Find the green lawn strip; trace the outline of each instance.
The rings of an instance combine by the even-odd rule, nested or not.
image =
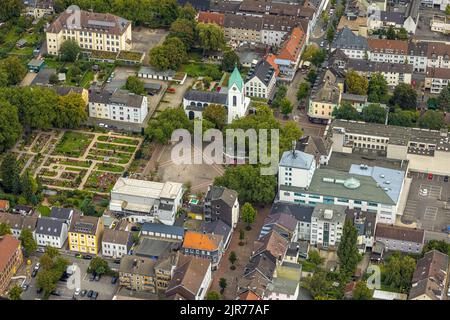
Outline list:
[[[95,143],[94,147],[100,149],[112,150],[121,151],[132,153],[136,150],[136,147],[132,146],[117,145],[106,143],[102,143],[96,142],[98,143]]]
[[[67,159],[59,162],[63,165],[67,165],[71,166],[87,168],[90,167],[90,163],[89,163],[86,161],[79,161]]]
[[[84,170],[82,168],[72,167],[66,167],[65,169],[69,171],[71,171],[80,172]]]
[[[101,136],[97,137],[98,142],[99,141],[103,141],[105,142],[107,141],[111,143],[117,143],[133,145],[138,145],[139,143],[139,141],[134,139],[118,137],[104,136]]]
[[[106,171],[120,173],[124,171],[125,169],[124,167],[116,165],[105,163],[104,163],[97,164],[96,169],[97,170],[102,171]]]
[[[37,208],[38,212],[43,216],[49,216],[51,211],[52,210],[48,207],[43,205],[39,205]]]
[[[55,154],[61,154],[74,157],[78,157],[82,155],[85,151],[87,147],[88,147],[94,136],[91,134],[84,133],[71,131],[66,131],[58,144],[55,149]]]

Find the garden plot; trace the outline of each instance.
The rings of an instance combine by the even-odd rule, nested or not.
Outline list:
[[[69,157],[78,158],[82,157],[88,148],[90,144],[94,138],[93,134],[71,131],[66,131],[60,141],[56,146],[53,153],[55,155],[61,155]]]
[[[84,190],[87,190],[102,193],[109,193],[117,180],[121,175],[121,174],[112,173],[108,172],[93,171],[89,176],[84,186]]]

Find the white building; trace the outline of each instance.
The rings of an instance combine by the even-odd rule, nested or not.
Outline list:
[[[112,92],[105,89],[95,88],[91,88],[89,95],[89,116],[93,118],[104,119],[122,122],[128,122],[142,124],[146,118],[148,111],[148,103],[147,96],[137,95],[124,90],[120,90],[118,89]]]
[[[181,206],[182,202],[183,188],[181,183],[169,182],[164,183],[126,178],[119,178],[111,191],[111,201],[109,207],[110,210],[127,217],[129,221],[142,223],[158,221],[165,224],[174,225],[176,213]]]
[[[411,84],[412,80],[413,66],[409,64],[403,63],[372,62],[365,60],[350,59],[346,64],[347,70],[353,70],[362,75],[370,80],[372,73],[381,73],[384,77],[387,82],[388,86],[392,88],[396,87],[400,83]]]
[[[183,106],[187,116],[192,120],[196,118],[201,119],[204,108],[211,104],[221,105],[227,108],[227,123],[231,123],[234,119],[244,117],[250,104],[250,99],[245,95],[247,95],[243,80],[236,66],[230,77],[228,83],[228,87],[222,88],[221,92],[203,91],[191,90],[186,92],[183,98]]]
[[[425,89],[429,89],[431,94],[439,94],[442,90],[443,88],[447,87],[450,83],[450,69],[438,68],[427,68],[427,70],[425,78]]]
[[[365,37],[356,35],[352,32],[350,28],[345,27],[337,33],[331,45],[331,52],[333,52],[338,49],[339,49],[348,57],[352,59],[365,59],[368,55],[369,48],[368,41]]]
[[[46,217],[40,217],[38,220],[35,233],[36,241],[38,246],[48,246],[60,249],[62,248],[68,237],[68,226],[64,220],[54,218]]]
[[[450,68],[450,45],[443,43],[433,42],[428,43],[427,58],[427,66],[431,68]]]
[[[274,68],[265,60],[261,60],[255,66],[250,69],[245,81],[245,86],[246,92],[248,96],[270,99],[272,98],[275,92],[276,78],[276,73]]]
[[[450,4],[450,0],[422,0],[421,3],[422,5],[430,7],[440,7],[438,8],[442,11],[445,11],[447,6],[448,5]]]
[[[131,43],[132,39],[131,22],[127,20],[109,13],[96,13],[82,10],[74,12],[70,10],[66,10],[54,21],[46,31],[47,47],[48,54],[57,55],[63,42],[70,39],[76,41],[83,51],[90,50],[113,52],[126,51],[131,49],[132,45]]]
[[[314,156],[297,150],[291,151],[285,151],[283,154],[279,163],[279,168],[278,172],[279,180],[278,182],[279,186],[283,185],[296,187],[303,188],[307,188],[310,184],[314,173],[316,169],[316,162]]]
[[[406,41],[398,40],[372,39],[367,39],[370,50],[369,59],[374,62],[392,63],[399,64],[405,64],[406,58],[408,51],[408,44]]]
[[[428,43],[426,42],[419,42],[415,43],[411,42],[408,42],[408,51],[407,62],[412,65],[413,65],[413,70],[414,72],[425,73],[427,66],[427,59]]]
[[[132,238],[131,233],[127,231],[110,229],[105,229],[103,234],[102,241],[102,255],[106,257],[110,257],[115,259],[120,258],[128,254],[132,246]]]
[[[344,206],[319,204],[315,206],[311,219],[311,236],[310,243],[320,248],[336,248],[341,239],[343,229],[346,215]]]
[[[445,34],[449,34],[450,32],[450,20],[449,22],[446,16],[434,16],[430,21],[430,27],[432,31],[441,33]]]
[[[26,10],[28,15],[32,16],[36,19],[40,19],[44,17],[45,16],[51,15],[54,13],[53,0],[26,0],[25,2],[24,0],[25,10]]]

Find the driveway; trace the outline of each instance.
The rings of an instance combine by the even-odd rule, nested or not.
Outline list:
[[[140,51],[145,53],[143,64],[146,65],[148,64],[148,53],[150,49],[160,44],[164,41],[166,36],[169,32],[167,30],[159,29],[151,29],[142,27],[138,27],[133,29],[132,34],[133,43],[132,48],[133,51]]]

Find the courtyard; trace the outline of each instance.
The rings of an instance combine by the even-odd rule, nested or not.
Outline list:
[[[134,158],[135,153],[141,146],[143,139],[139,137],[119,135],[111,132],[105,133],[63,130],[53,130],[51,131],[36,131],[31,134],[26,141],[20,140],[12,152],[17,156],[20,169],[22,173],[28,170],[35,176],[40,176],[43,185],[51,189],[70,190],[85,190],[107,195],[117,180],[129,167]]]

